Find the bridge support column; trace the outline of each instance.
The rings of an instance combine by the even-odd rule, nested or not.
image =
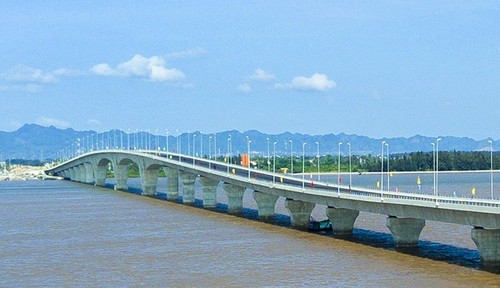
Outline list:
[[[121,190],[125,191],[128,190],[127,179],[128,181],[128,165],[116,165],[112,168],[114,168],[114,175],[116,183],[114,187],[114,190]]]
[[[480,254],[481,263],[485,268],[492,269],[496,271],[500,270],[500,229],[486,229],[478,227],[472,228],[472,239],[476,245]]]
[[[289,210],[291,218],[291,225],[296,228],[303,230],[305,230],[308,228],[310,216],[315,206],[315,203],[305,202],[291,199],[287,198],[285,201],[285,207]]]
[[[94,182],[93,172],[92,165],[91,163],[84,163],[85,173],[85,178],[84,182],[90,184]]]
[[[70,180],[73,181],[77,181],[75,167],[73,167],[69,169],[70,173]]]
[[[180,171],[180,177],[182,181],[183,189],[182,202],[185,203],[194,203],[195,199],[195,182],[197,175],[195,174],[190,173],[182,171]]]
[[[106,176],[107,166],[95,166],[94,174],[95,176],[95,185],[98,186],[105,186],[105,182]]]
[[[148,169],[144,169],[143,168],[141,177],[142,179],[142,191],[141,195],[150,196],[156,195],[157,191],[158,169],[159,168],[152,168]]]
[[[167,200],[172,201],[178,201],[179,199],[179,174],[177,169],[170,168],[166,167],[163,167],[164,171],[167,178]]]
[[[353,231],[353,227],[356,220],[359,215],[359,211],[355,210],[345,209],[341,208],[327,207],[326,212],[327,217],[328,217],[332,224],[332,229],[335,234],[341,236],[347,236],[352,235]]]
[[[243,196],[246,189],[245,187],[242,187],[227,183],[223,183],[223,188],[226,192],[226,194],[228,198],[228,213],[241,213],[243,208]]]
[[[275,195],[264,193],[257,191],[253,191],[253,197],[255,200],[257,204],[258,208],[258,214],[259,218],[269,218],[273,216],[274,216],[274,210],[276,202],[279,197]]]
[[[207,208],[211,207],[215,207],[217,203],[216,197],[216,193],[217,187],[220,181],[205,177],[200,176],[200,180],[202,184],[203,188],[203,206]]]
[[[393,216],[389,216],[386,220],[386,225],[392,233],[395,245],[396,248],[417,247],[418,243],[419,236],[422,230],[425,225],[425,220],[421,219],[407,218],[397,218]]]

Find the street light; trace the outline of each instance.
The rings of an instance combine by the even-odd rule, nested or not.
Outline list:
[[[439,141],[441,141],[441,138],[437,138],[436,141],[436,188],[435,186],[436,192],[436,196],[439,196]],[[438,201],[436,197],[436,199],[436,204]]]
[[[433,194],[436,199],[436,154],[435,143],[431,143],[431,144],[433,148]]]
[[[214,160],[217,161],[217,152],[216,137],[216,133],[214,133],[214,138],[213,136],[214,140]]]
[[[277,142],[275,142],[277,141],[273,142],[273,185],[275,185],[275,181],[276,167],[276,146]]]
[[[193,165],[195,165],[195,158],[196,154],[195,156],[196,153],[195,148],[195,143],[196,135],[197,134],[193,133],[193,157],[192,155],[193,159]]]
[[[383,177],[384,175],[384,146],[386,142],[387,141],[382,141],[382,145],[381,160],[381,173],[380,190],[383,191],[384,181]]]
[[[209,136],[209,145],[208,143],[209,149],[209,153],[208,151],[209,155],[208,154],[209,158],[210,160],[212,156],[211,153],[211,144],[212,136]]]
[[[347,143],[348,147],[349,163],[349,189],[351,189],[352,185],[352,173],[351,156],[351,143]]]
[[[316,143],[317,147],[317,158],[318,170],[317,168],[318,172],[318,174],[317,178],[319,182],[320,180],[320,158],[319,145],[319,141],[314,142]]]
[[[249,181],[251,177],[250,166],[250,147],[251,139],[250,141],[249,136],[246,136],[247,141],[247,145],[248,161],[248,168],[247,166],[248,172],[248,179]]]
[[[290,144],[290,158],[291,166],[290,173],[293,174],[293,141],[291,140],[289,140]]]
[[[387,185],[388,189],[387,189],[389,192],[390,188],[390,167],[389,165],[390,161],[389,144],[390,143],[385,143],[385,145],[387,149],[387,173],[388,171],[387,176]]]
[[[303,158],[302,173],[302,189],[304,192],[305,188],[305,146],[308,144],[304,142],[302,145],[303,154]]]
[[[226,165],[227,167],[227,174],[229,174],[229,170],[230,158],[229,153],[230,155],[230,143],[231,139],[229,136],[227,139],[227,158],[228,160]]]
[[[200,130],[200,158],[203,158],[203,135]]]
[[[338,193],[339,198],[340,196],[340,147],[341,149],[342,142],[339,142],[338,145],[338,173],[337,181]]]
[[[166,149],[165,147],[166,151],[166,152],[168,156],[169,148],[169,131],[170,130],[166,129]]]
[[[232,155],[232,137],[230,133],[229,135],[229,149],[228,147],[229,155],[229,159],[228,163],[231,164],[232,160],[231,161]]]
[[[268,173],[270,170],[270,145],[269,138],[266,137],[267,143],[267,159]]]
[[[127,136],[127,150],[131,149],[130,148],[130,130],[128,127],[127,133],[128,131]]]
[[[487,141],[490,143],[490,180],[491,196],[492,201],[494,198],[493,180],[493,141],[491,140]]]

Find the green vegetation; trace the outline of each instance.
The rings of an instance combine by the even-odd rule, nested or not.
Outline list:
[[[490,152],[484,152],[443,151],[439,153],[439,171],[446,171],[490,170]],[[433,152],[411,152],[413,153],[397,154],[390,155],[390,171],[433,171]],[[357,155],[351,155],[351,168],[353,172],[379,172],[381,168],[381,161],[380,156],[366,155],[361,156]],[[320,158],[320,172],[338,172],[338,156],[327,155]],[[313,156],[305,156],[304,169],[306,173],[314,173],[318,171],[317,158]],[[290,157],[281,155],[276,157],[276,172],[285,167],[289,172],[291,166]],[[267,157],[253,157],[251,162],[257,162],[258,169],[267,170]],[[295,157],[293,163],[293,173],[302,173],[302,157]],[[341,156],[340,161],[341,162],[340,169],[343,172],[349,171],[349,156]],[[493,153],[493,165],[494,169],[500,169],[500,153]],[[387,157],[384,160],[384,170],[387,171]],[[239,157],[234,157],[234,163],[239,163]],[[273,169],[272,156],[270,162],[270,170]]]

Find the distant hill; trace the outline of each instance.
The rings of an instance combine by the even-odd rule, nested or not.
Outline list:
[[[218,155],[227,153],[229,140],[234,154],[247,153],[247,135],[251,141],[250,146],[251,152],[267,155],[268,147],[271,156],[273,152],[273,143],[276,142],[276,153],[290,155],[290,145],[295,155],[302,155],[302,143],[306,142],[305,153],[309,155],[316,155],[318,141],[321,155],[331,154],[336,155],[338,151],[338,143],[342,142],[341,153],[346,155],[348,150],[347,143],[351,143],[351,150],[353,154],[369,154],[376,155],[381,153],[382,141],[389,143],[390,154],[394,154],[421,151],[432,151],[431,143],[437,140],[433,137],[417,135],[407,138],[402,137],[377,139],[357,135],[341,134],[312,135],[286,132],[277,135],[267,134],[254,130],[243,132],[233,130],[212,134],[203,134],[201,137],[199,132],[180,134],[178,142],[176,135],[169,135],[169,151],[177,151],[177,142],[181,152],[186,153],[189,146],[189,154],[193,153],[193,138],[195,142],[195,151],[198,155],[202,146],[204,155],[208,155],[210,142],[210,152],[214,156],[216,147]],[[0,132],[0,160],[11,159],[53,159],[66,155],[70,155],[80,151],[86,151],[105,148],[143,148],[147,145],[151,149],[159,148],[164,151],[167,143],[165,135],[155,135],[142,131],[128,135],[122,130],[113,130],[100,133],[93,131],[76,131],[72,129],[59,129],[54,126],[46,127],[34,124],[26,124],[14,132]],[[478,140],[462,137],[445,136],[439,143],[439,151],[489,151],[488,139]],[[500,147],[500,139],[493,142],[494,147]]]

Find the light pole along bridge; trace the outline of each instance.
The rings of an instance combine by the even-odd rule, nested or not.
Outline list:
[[[141,177],[142,195],[153,196],[157,194],[158,169],[163,169],[167,178],[167,200],[177,201],[181,198],[183,203],[195,203],[195,182],[197,177],[203,188],[203,207],[216,207],[216,189],[221,181],[228,198],[228,213],[242,212],[244,189],[253,189],[253,197],[257,203],[259,218],[273,217],[275,204],[279,197],[286,197],[285,206],[290,212],[292,226],[304,230],[308,225],[311,213],[316,204],[327,206],[326,213],[332,224],[333,232],[340,236],[352,234],[354,223],[360,211],[389,215],[385,222],[392,234],[396,247],[412,247],[417,246],[420,233],[428,220],[473,226],[471,236],[478,249],[483,266],[495,269],[500,268],[500,200],[470,199],[385,191],[319,182],[312,187],[298,178],[203,158],[174,153],[157,151],[113,150],[106,150],[86,153],[46,170],[47,174],[61,177],[74,181],[104,186],[108,167],[112,165],[114,173],[116,190],[127,190],[128,169],[130,164],[136,163]],[[179,178],[182,185],[182,196],[179,192]]]

